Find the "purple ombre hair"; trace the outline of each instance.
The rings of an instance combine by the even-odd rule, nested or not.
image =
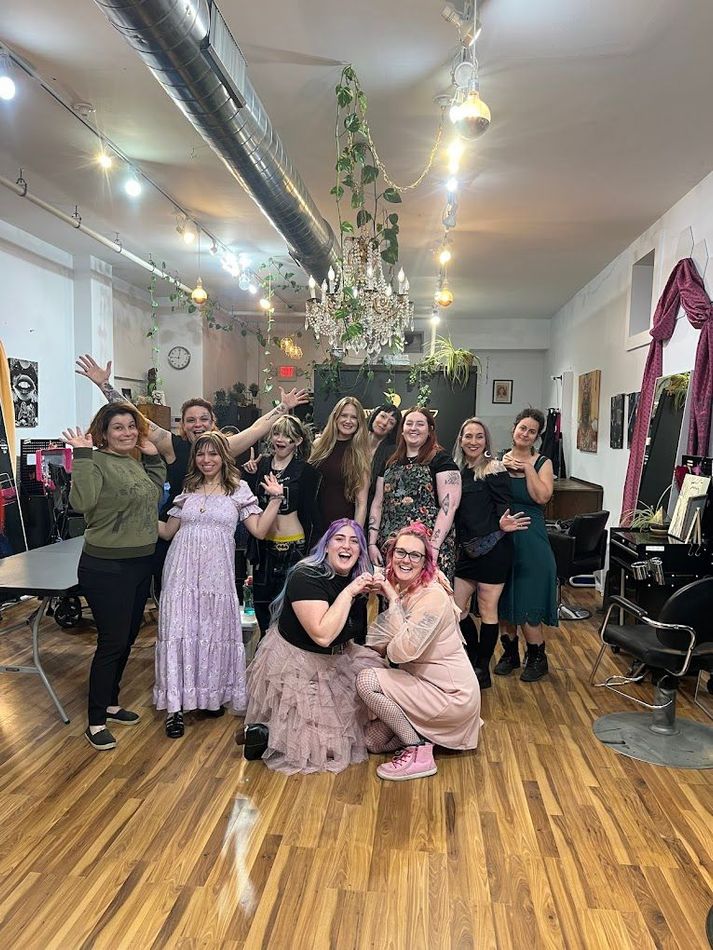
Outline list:
[[[311,568],[317,573],[330,578],[335,576],[335,572],[327,560],[327,547],[332,538],[344,528],[350,528],[357,537],[359,544],[359,557],[350,574],[350,579],[362,573],[371,571],[371,564],[367,552],[367,544],[363,529],[357,522],[347,518],[343,518],[332,522],[324,534],[313,548],[310,554],[302,559],[288,571],[283,589],[270,606],[270,626],[277,623],[284,604],[286,589],[292,575],[297,569],[305,567]]]

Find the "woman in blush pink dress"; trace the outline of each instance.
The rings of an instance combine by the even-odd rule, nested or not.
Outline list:
[[[283,488],[273,475],[268,474],[261,485],[270,501],[262,512],[255,496],[243,481],[230,456],[227,440],[220,432],[210,431],[199,436],[192,446],[183,493],[176,497],[167,522],[159,522],[160,536],[171,542],[164,568],[155,659],[156,679],[153,696],[157,709],[167,709],[166,733],[169,738],[180,738],[184,733],[183,711],[201,709],[222,716],[224,702],[236,712],[244,712],[246,706],[245,661],[238,597],[235,582],[235,528],[240,521],[255,538],[263,539],[275,520],[283,498]]]
[[[434,743],[450,749],[473,749],[477,746],[480,727],[480,690],[476,676],[465,652],[458,624],[459,613],[450,590],[436,577],[437,569],[428,529],[421,523],[415,522],[401,529],[389,547],[385,577],[374,576],[374,584],[388,601],[388,609],[369,626],[366,643],[398,667],[394,668],[372,668],[361,671],[357,677],[357,692],[366,706],[378,719],[367,728],[366,741],[370,752],[396,751],[393,761],[378,766],[377,773],[382,779],[400,781],[434,775],[437,769],[433,756]]]

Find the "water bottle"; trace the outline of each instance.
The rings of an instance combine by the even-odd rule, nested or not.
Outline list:
[[[247,615],[254,615],[255,612],[254,607],[252,584],[246,581],[243,585],[242,594],[243,592],[243,612]]]

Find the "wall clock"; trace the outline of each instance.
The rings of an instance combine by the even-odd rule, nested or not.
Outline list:
[[[185,368],[189,365],[191,358],[191,353],[185,346],[179,345],[173,347],[168,353],[167,359],[169,364],[173,369],[180,370]]]

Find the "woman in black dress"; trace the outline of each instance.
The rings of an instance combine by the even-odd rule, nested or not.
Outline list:
[[[461,611],[461,631],[464,637],[468,656],[475,670],[481,689],[491,687],[489,664],[499,637],[498,602],[512,565],[512,540],[509,533],[527,529],[530,519],[510,512],[512,497],[509,475],[504,464],[492,457],[490,435],[487,426],[478,418],[469,418],[462,424],[454,449],[454,458],[461,469],[462,495],[455,519],[458,548],[454,586],[455,600]],[[478,611],[481,621],[479,632],[469,609],[474,592],[477,596]]]
[[[355,397],[347,396],[338,401],[329,416],[322,432],[315,440],[309,460],[310,464],[319,471],[322,481],[319,496],[319,505],[322,525],[327,526],[334,521],[343,518],[353,519],[363,527],[365,521],[371,461],[369,454],[366,421],[363,407]]]

